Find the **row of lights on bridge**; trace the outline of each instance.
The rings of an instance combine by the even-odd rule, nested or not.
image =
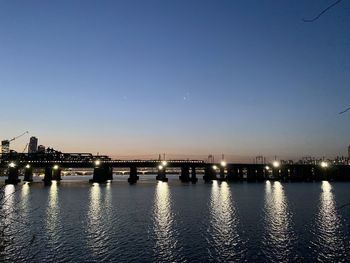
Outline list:
[[[168,163],[164,159],[158,167],[159,170],[162,170]],[[275,168],[279,168],[281,165],[282,164],[278,161],[274,161],[273,160],[272,165]],[[322,168],[326,168],[330,165],[327,162],[323,161],[319,164]],[[220,164],[221,167],[226,167],[227,163],[225,161],[221,161]],[[17,164],[13,162],[9,162],[9,167],[14,168],[16,165]],[[101,161],[99,160],[95,160],[95,166],[99,166],[101,163]],[[53,169],[57,170],[59,167],[58,165],[54,165],[53,168]],[[217,165],[213,165],[212,167],[214,170],[218,169]],[[28,163],[25,167],[25,168],[29,169],[31,167]],[[269,166],[265,166],[266,171],[267,170],[271,170]]]

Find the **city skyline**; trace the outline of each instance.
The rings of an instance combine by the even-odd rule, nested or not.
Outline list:
[[[26,130],[30,132],[29,136],[12,143],[11,148],[21,153],[30,136],[37,136],[41,144],[66,152],[88,152],[119,156],[138,156],[163,153],[170,155],[195,156],[220,155],[252,158],[257,155],[295,159],[307,155],[322,157],[346,156],[349,143],[350,113],[337,114],[350,106],[349,78],[350,74],[350,40],[347,33],[350,23],[347,10],[349,3],[344,2],[313,23],[306,23],[301,20],[316,14],[324,7],[319,3],[298,1],[294,3],[230,1],[215,3],[211,1],[181,1],[173,2],[149,1],[122,2],[66,1],[45,3],[38,1],[24,2],[13,1],[0,3],[0,29],[2,41],[0,52],[0,87],[2,98],[1,140],[9,139]]]

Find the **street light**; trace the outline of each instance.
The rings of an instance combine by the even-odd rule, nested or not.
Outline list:
[[[56,170],[60,167],[58,165],[54,165],[53,168],[55,170]]]
[[[270,167],[269,166],[265,166],[266,171],[267,170],[270,170]]]
[[[160,163],[162,163],[162,166],[166,166],[167,165],[167,161],[164,160]]]
[[[159,170],[162,170],[163,168],[162,164],[161,166],[160,164],[158,167]]]
[[[31,168],[30,167],[30,165],[28,164],[24,167],[27,169]]]
[[[322,161],[320,165],[321,165],[322,168],[327,168],[328,167],[328,163],[324,161]]]
[[[215,170],[218,168],[216,167],[218,166],[214,165],[211,167]]]
[[[95,162],[95,166],[99,166],[101,163],[101,161],[99,160],[95,160],[94,164]]]
[[[279,161],[275,161],[272,163],[273,167],[277,168],[280,167],[280,162]]]
[[[226,167],[227,164],[226,161],[222,160],[224,161],[220,161],[222,162],[220,163],[222,167]]]
[[[9,165],[9,167],[13,168],[17,165],[13,162],[10,162]]]

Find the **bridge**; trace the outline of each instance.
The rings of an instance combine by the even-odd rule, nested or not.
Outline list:
[[[10,153],[0,155],[0,168],[6,171],[6,184],[16,184],[20,182],[19,176],[24,174],[24,181],[31,182],[33,179],[33,170],[38,169],[43,169],[45,174],[43,181],[46,185],[50,185],[53,180],[62,180],[61,174],[62,170],[72,168],[88,168],[93,169],[93,176],[90,182],[105,183],[113,179],[113,168],[125,168],[129,169],[129,174],[128,183],[133,184],[139,180],[138,169],[145,168],[151,168],[157,171],[156,179],[164,182],[168,182],[167,173],[172,167],[180,170],[180,174],[179,179],[183,182],[189,182],[196,183],[198,180],[197,174],[202,172],[205,183],[213,180],[217,180],[259,182],[267,180],[278,180],[286,182],[301,181],[318,181],[322,180],[339,181],[350,181],[350,165],[332,165],[325,162],[316,165],[302,164],[282,164],[277,161],[267,164],[255,164],[227,163],[224,161],[217,163],[209,163],[202,160],[113,160],[107,156],[96,156],[89,153],[69,153],[54,152],[50,153],[34,153],[30,154],[18,153]]]

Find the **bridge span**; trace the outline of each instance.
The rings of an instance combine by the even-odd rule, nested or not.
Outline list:
[[[278,180],[286,182],[301,181],[318,181],[322,180],[339,181],[350,181],[350,165],[332,165],[324,162],[319,165],[293,164],[282,164],[277,161],[267,164],[256,164],[226,163],[224,160],[219,163],[209,163],[202,160],[113,160],[107,156],[95,156],[85,153],[55,153],[49,154],[21,154],[17,153],[3,154],[0,157],[0,169],[4,170],[7,177],[4,183],[11,184],[16,184],[20,182],[19,176],[24,174],[24,181],[32,182],[33,178],[33,171],[39,169],[44,170],[45,175],[43,180],[45,184],[50,185],[53,180],[62,180],[61,174],[62,170],[72,168],[88,168],[93,170],[93,176],[89,182],[105,183],[113,179],[113,168],[125,168],[129,169],[129,175],[128,182],[132,184],[136,183],[139,179],[138,173],[140,168],[152,168],[157,171],[156,179],[164,182],[168,182],[167,172],[173,168],[181,170],[179,178],[182,182],[190,182],[195,183],[199,180],[197,176],[200,171],[205,182],[209,182],[213,180],[241,181],[256,182],[267,180]]]

